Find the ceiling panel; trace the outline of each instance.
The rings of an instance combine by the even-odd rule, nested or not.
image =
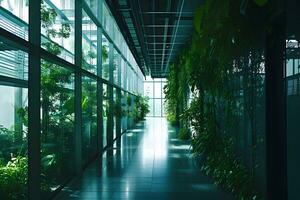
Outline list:
[[[121,27],[123,33],[131,44],[130,46],[134,49],[136,58],[141,68],[145,73],[154,77],[165,77],[168,66],[178,54],[186,42],[191,36],[193,32],[193,18],[195,9],[203,3],[203,0],[107,0],[117,17],[117,21]],[[130,19],[131,23],[122,23],[122,21],[127,21]],[[132,31],[125,31],[129,29]]]

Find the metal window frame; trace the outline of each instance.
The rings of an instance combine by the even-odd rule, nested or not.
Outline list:
[[[108,88],[116,88],[117,92],[117,98],[121,98],[121,93],[133,96],[137,94],[131,90],[134,88],[127,88],[127,84],[124,84],[124,87],[120,84],[115,84],[113,80],[108,81],[102,78],[102,33],[109,40],[112,47],[110,53],[114,48],[124,61],[124,66],[127,72],[130,68],[133,72],[131,77],[142,83],[139,76],[138,68],[135,68],[121,51],[116,43],[111,39],[111,34],[102,29],[102,7],[105,2],[100,0],[97,7],[100,17],[95,17],[93,13],[84,0],[75,0],[75,8],[74,12],[75,18],[75,34],[74,38],[75,50],[75,62],[71,63],[47,51],[41,47],[41,4],[37,3],[33,0],[29,0],[29,6],[28,41],[17,36],[0,27],[0,40],[28,54],[28,81],[4,76],[0,75],[0,84],[15,87],[28,88],[29,121],[28,150],[28,196],[30,200],[41,200],[41,170],[40,165],[41,155],[40,151],[41,147],[40,135],[41,131],[40,119],[41,71],[41,59],[44,59],[72,71],[75,77],[75,85],[74,89],[75,101],[75,111],[74,146],[74,159],[75,163],[74,168],[75,175],[80,175],[83,169],[82,160],[81,136],[82,134],[82,110],[81,106],[82,88],[82,76],[87,76],[97,81],[97,120],[98,124],[97,129],[98,140],[97,151],[100,155],[104,148],[102,144],[103,136],[103,122],[102,118],[103,108],[103,84],[107,84]],[[83,9],[91,19],[97,25],[97,73],[94,74],[82,68],[82,13]],[[125,83],[129,81],[126,75],[121,73],[121,64],[119,63],[118,76],[118,83],[119,83],[123,74]],[[118,119],[116,126],[121,127],[121,119]],[[121,135],[121,128],[118,129],[117,135]]]

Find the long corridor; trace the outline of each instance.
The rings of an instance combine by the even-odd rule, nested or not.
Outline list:
[[[121,140],[116,141],[113,148],[108,149],[103,155],[102,162],[99,158],[85,170],[81,178],[76,180],[63,190],[56,199],[63,200],[71,199],[96,200],[104,199],[161,200],[170,199],[174,200],[179,199],[221,200],[232,199],[217,189],[212,183],[209,178],[202,174],[197,163],[192,155],[188,142],[177,139],[176,133],[174,129],[168,126],[166,119],[162,118],[148,118],[145,122],[140,123],[133,129],[122,135]]]

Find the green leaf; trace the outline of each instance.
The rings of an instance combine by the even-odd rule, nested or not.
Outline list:
[[[42,166],[43,165],[45,167],[49,167],[55,164],[56,162],[56,158],[55,154],[49,154],[45,156],[41,159]]]
[[[267,4],[268,0],[253,0],[257,5],[262,7],[263,6]]]
[[[204,12],[203,6],[201,6],[197,8],[195,13],[194,20],[194,25],[195,29],[199,35],[200,33],[201,35],[201,27],[203,15],[203,10]]]
[[[75,99],[73,95],[72,97],[65,101],[65,102],[63,106],[63,107],[66,111],[66,113],[64,114],[69,115],[74,113],[74,107]]]

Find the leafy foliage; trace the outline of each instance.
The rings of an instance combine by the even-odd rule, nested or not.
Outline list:
[[[185,128],[181,128],[179,131],[179,136],[178,134],[179,139],[186,140],[190,139],[191,138],[190,135],[190,130],[188,128],[184,127]]]
[[[4,151],[10,148],[13,144],[14,132],[8,129],[1,125],[0,126],[0,158],[2,158],[4,160],[10,159],[9,158],[10,151]]]
[[[0,166],[0,198],[2,199],[13,200],[26,199],[27,189],[26,184],[27,186],[27,177],[28,167],[27,162],[28,162],[26,157],[14,157],[4,166]]]
[[[115,116],[119,118],[125,116],[126,111],[122,109],[122,107],[120,99],[117,99],[114,103],[114,110],[113,108],[114,116]]]
[[[183,111],[187,106],[189,95],[189,87],[187,77],[188,77],[188,73],[187,69],[188,65],[182,58],[178,58],[173,65],[170,66],[168,77],[166,84],[164,87],[164,91],[165,95],[166,103],[167,119],[174,125],[178,125],[182,119],[180,119],[180,116]]]
[[[149,105],[149,99],[148,97],[144,97],[140,95],[137,95],[134,100],[134,107],[132,113],[133,111],[133,118],[136,122],[144,119],[149,112],[150,112]]]
[[[132,99],[131,95],[127,95],[126,102],[127,100],[127,105],[130,107],[132,104]]]
[[[196,12],[194,21],[195,31],[190,41],[174,62],[169,68],[168,80],[164,90],[166,95],[167,113],[168,119],[179,125],[181,129],[179,136],[183,137],[190,129],[192,136],[192,146],[195,154],[202,154],[205,158],[201,169],[208,175],[213,177],[216,184],[228,191],[233,193],[236,199],[259,199],[259,193],[256,188],[253,173],[254,168],[249,169],[237,153],[237,140],[240,130],[238,126],[242,123],[241,116],[245,116],[251,125],[251,129],[255,129],[255,109],[259,110],[262,103],[264,78],[262,74],[264,70],[263,34],[267,25],[265,14],[271,8],[259,7],[263,5],[261,0],[256,6],[253,1],[251,7],[247,12],[248,16],[241,16],[240,11],[240,1],[228,0],[223,1],[207,0]],[[253,147],[257,146],[256,139],[253,135]],[[193,99],[189,102],[189,92],[192,92]],[[261,19],[256,21],[257,17]]]
[[[255,3],[260,6],[263,6],[268,3],[268,0],[254,0]]]

